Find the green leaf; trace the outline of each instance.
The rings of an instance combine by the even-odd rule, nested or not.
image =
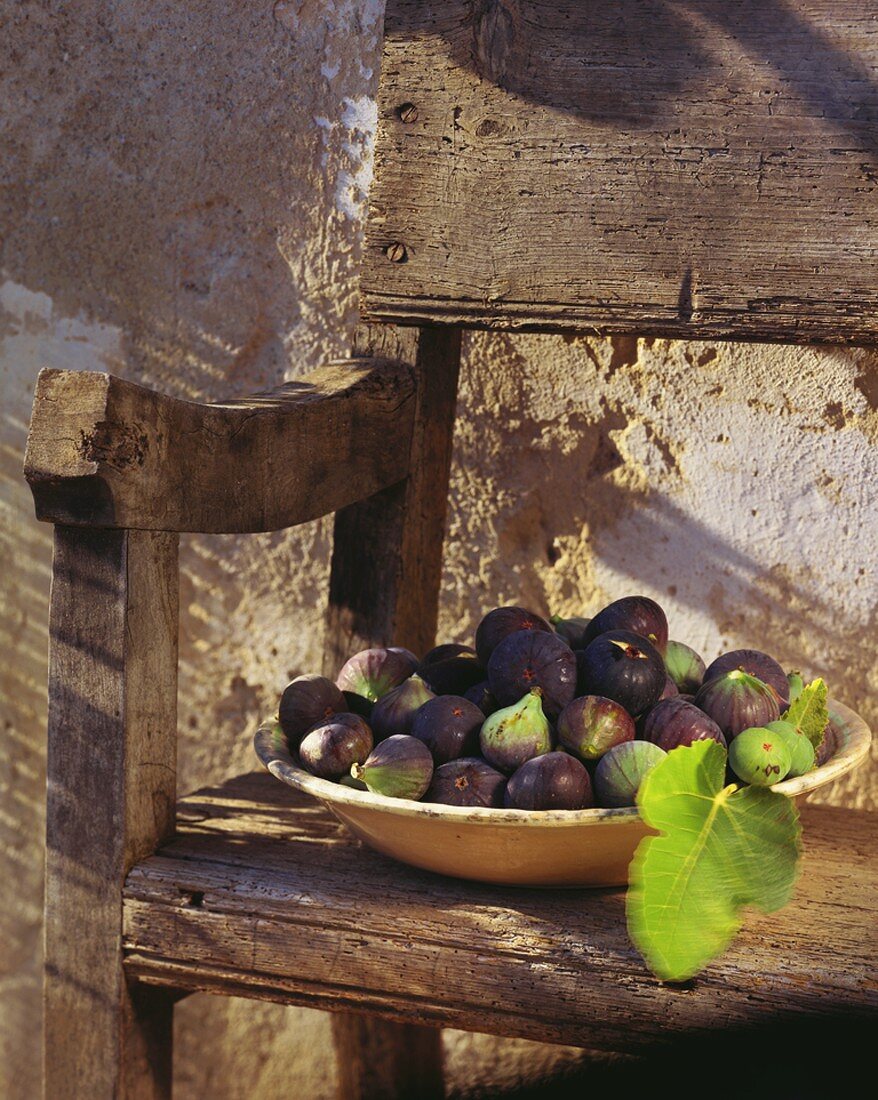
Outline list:
[[[727,754],[717,742],[703,741],[672,750],[646,777],[637,796],[642,820],[662,834],[642,840],[629,870],[629,888],[626,905],[629,935],[655,974],[663,980],[680,981],[692,976],[726,948],[742,924],[740,909],[750,903],[768,913],[784,906],[791,896],[797,873],[800,831],[795,805],[785,796],[765,788],[723,786]]]
[[[829,714],[827,704],[827,688],[822,678],[817,678],[806,686],[798,697],[781,717],[783,721],[787,721],[796,726],[798,732],[807,736],[816,750],[820,748],[829,720]]]

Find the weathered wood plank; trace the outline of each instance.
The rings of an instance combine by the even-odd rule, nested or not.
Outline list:
[[[362,286],[365,316],[386,321],[787,341],[876,342],[878,329],[878,28],[873,5],[854,0],[791,0],[787,4],[717,0],[682,5],[653,0],[453,0],[440,5],[414,0],[388,0],[379,108],[379,127]]]
[[[324,672],[334,677],[347,656],[371,645],[393,644],[407,647],[420,656],[434,645],[460,357],[460,331],[433,327],[410,331],[385,326],[361,327],[355,355],[390,354],[414,364],[418,381],[417,402],[408,464],[411,471],[406,481],[336,513],[329,599],[324,649]]]
[[[83,1097],[152,1100],[170,1095],[172,996],[162,993],[129,990],[121,963],[121,886],[129,868],[173,835],[175,802],[178,579],[176,534],[93,530],[57,527],[50,622],[46,902],[45,1061],[46,1095],[53,1099]]]
[[[803,807],[806,858],[795,900],[779,914],[752,916],[728,953],[684,989],[664,986],[651,977],[626,937],[622,891],[533,891],[491,887],[445,879],[399,865],[360,846],[320,806],[257,773],[186,799],[176,841],[132,870],[125,887],[125,945],[127,970],[150,983],[264,998],[331,1009],[365,1011],[406,1022],[449,1026],[634,1053],[686,1036],[708,1035],[739,1024],[872,1012],[878,1007],[878,949],[873,932],[878,914],[878,878],[872,853],[875,819],[868,814],[818,807]]]
[[[331,364],[277,390],[238,401],[207,405],[175,399],[102,373],[46,370],[39,375],[25,465],[39,518],[65,524],[176,531],[241,532],[281,529],[327,514],[405,479],[415,407],[415,387],[412,369],[400,363],[366,360]]]
[[[324,672],[333,678],[346,658],[361,649],[380,644],[403,645],[422,655],[433,645],[436,627],[461,342],[460,330],[429,328],[414,330],[364,325],[358,330],[353,351],[355,357],[387,356],[414,365],[417,379],[417,399],[406,480],[336,513],[329,598],[324,639]],[[341,1100],[404,1100],[408,1096],[440,1097],[444,1094],[441,1035],[438,1029],[350,1013],[337,1013],[332,1020]]]

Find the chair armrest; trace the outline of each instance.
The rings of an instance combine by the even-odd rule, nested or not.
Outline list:
[[[25,460],[25,475],[33,491],[38,519],[75,526],[217,533],[277,530],[322,516],[369,496],[407,477],[416,401],[415,372],[405,364],[384,360],[359,359],[333,363],[273,391],[226,403],[200,404],[163,395],[105,373],[43,369],[38,378]]]

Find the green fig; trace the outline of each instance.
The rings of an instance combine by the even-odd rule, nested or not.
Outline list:
[[[497,710],[485,720],[480,732],[480,745],[482,754],[489,763],[509,775],[528,760],[551,751],[552,747],[550,725],[543,711],[539,689],[534,689],[513,705]]]
[[[765,727],[751,727],[741,731],[729,745],[729,765],[736,776],[743,781],[752,785],[767,787],[784,779],[790,770],[791,762],[791,753],[784,736]]]
[[[695,650],[681,642],[670,640],[665,651],[664,660],[667,671],[681,693],[694,694],[701,687],[706,669],[705,662]]]
[[[790,722],[779,720],[767,724],[764,728],[782,737],[790,750],[791,756],[791,766],[788,773],[788,777],[797,777],[805,774],[814,768],[816,756],[814,746],[808,737]]]
[[[789,700],[790,704],[794,703],[799,697],[804,689],[805,683],[801,672],[794,670],[787,674],[787,678],[789,685]]]
[[[392,735],[379,743],[363,764],[354,763],[350,770],[351,777],[364,783],[371,792],[389,797],[419,800],[429,788],[433,773],[433,759],[429,749],[423,742],[409,735]]]

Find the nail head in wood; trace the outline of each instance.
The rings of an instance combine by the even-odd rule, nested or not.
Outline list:
[[[400,242],[394,242],[387,247],[386,254],[389,260],[394,263],[403,263],[407,261],[408,255],[406,246]]]
[[[416,122],[419,116],[419,112],[417,106],[409,101],[401,105],[398,109],[398,117],[403,123],[410,124]]]

